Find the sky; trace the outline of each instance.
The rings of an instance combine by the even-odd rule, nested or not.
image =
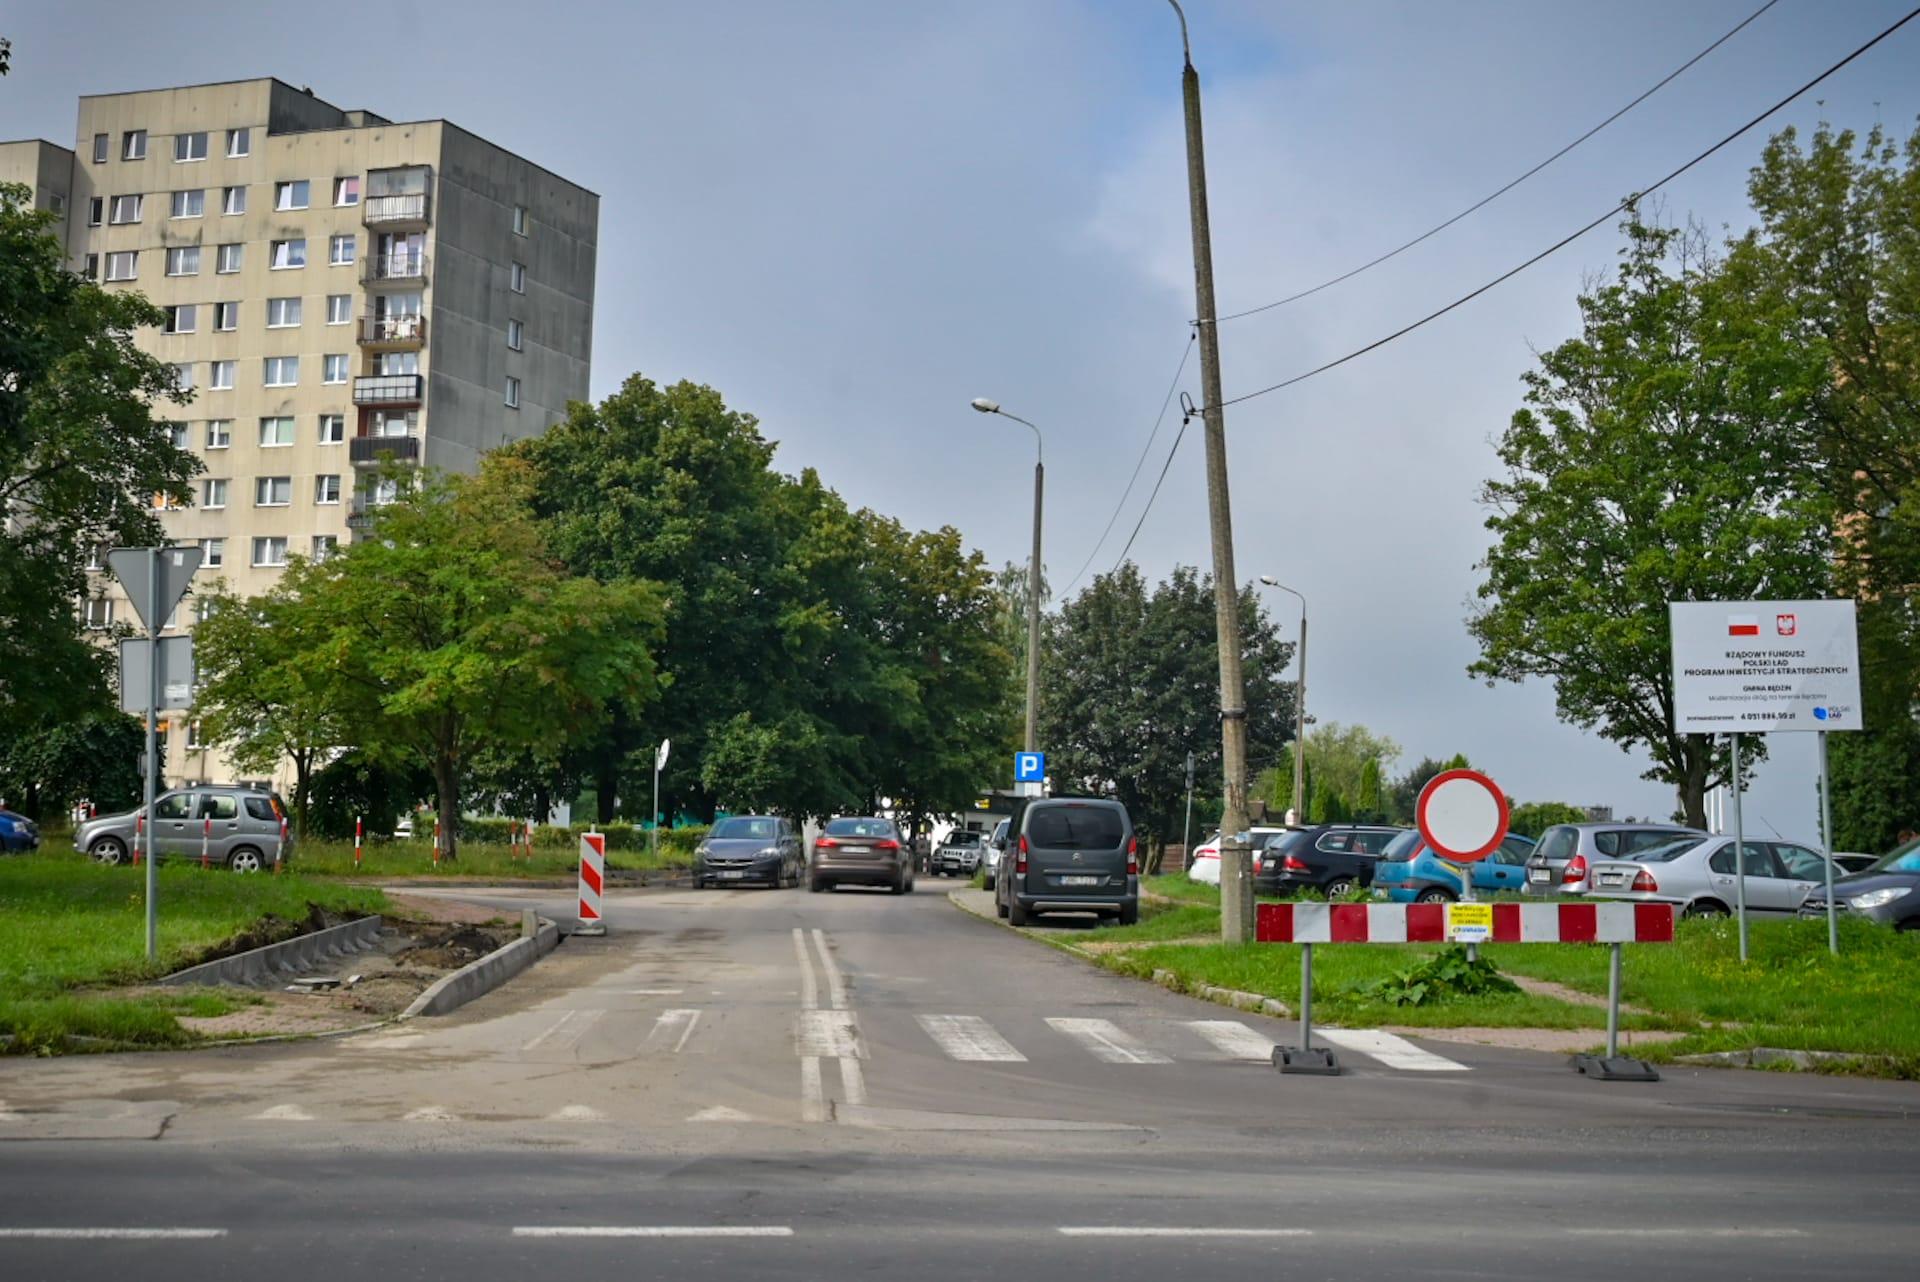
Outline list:
[[[44,136],[72,146],[78,95],[270,75],[397,120],[446,117],[601,194],[593,395],[605,396],[630,374],[712,384],[778,443],[781,469],[815,468],[850,500],[927,528],[953,524],[996,565],[1028,556],[1033,436],[967,405],[983,395],[1041,426],[1047,462],[1046,573],[1058,589],[1113,568],[1180,423],[1174,408],[1107,542],[1096,551],[1186,353],[1193,301],[1177,22],[1165,0],[734,0],[526,5],[501,0],[290,6],[174,0],[130,40],[122,4],[10,3],[0,27],[14,41],[14,72],[0,83],[0,137]],[[1606,226],[1451,316],[1340,369],[1225,412],[1236,563],[1242,583],[1270,573],[1311,601],[1308,707],[1318,721],[1361,722],[1404,747],[1399,766],[1463,751],[1517,799],[1612,805],[1618,815],[1667,816],[1673,790],[1641,779],[1647,760],[1558,720],[1547,683],[1488,687],[1465,674],[1477,651],[1463,624],[1488,540],[1478,496],[1534,355],[1573,334],[1582,283],[1610,269],[1621,241]],[[1189,0],[1194,60],[1202,77],[1216,278],[1222,314],[1271,301],[1356,266],[1474,203],[1626,103],[1750,14],[1762,0],[1570,2]],[[1783,0],[1680,79],[1528,183],[1403,256],[1310,299],[1220,328],[1227,396],[1266,386],[1372,341],[1512,267],[1704,148],[1904,14],[1905,0]],[[1743,186],[1767,133],[1790,124],[1910,130],[1920,110],[1920,23],[1915,23],[1665,191],[1666,213],[1736,230],[1751,221]],[[1211,559],[1199,421],[1184,437],[1130,553],[1150,578]],[[1747,800],[1749,831],[1816,836],[1811,737],[1781,735]],[[1294,598],[1270,594],[1285,633],[1298,626]],[[1197,355],[1179,385],[1200,402]]]

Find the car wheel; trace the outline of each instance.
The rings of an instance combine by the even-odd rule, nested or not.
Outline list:
[[[826,888],[826,884],[824,880],[817,876],[810,878],[808,888],[811,893],[822,893]]]
[[[1133,901],[1123,905],[1118,916],[1118,923],[1123,926],[1130,926],[1138,923],[1140,918],[1138,901]]]
[[[1324,893],[1329,900],[1335,899],[1346,895],[1352,891],[1354,884],[1351,878],[1337,877],[1326,885]]]
[[[238,873],[259,873],[263,868],[263,859],[261,853],[252,847],[241,847],[232,852],[228,860],[228,866],[231,871]]]
[[[900,895],[906,893],[908,883],[906,871],[903,869],[896,877],[889,889],[891,894]]]
[[[1455,897],[1452,893],[1440,888],[1428,888],[1418,893],[1415,902],[1425,904],[1454,902]]]
[[[118,866],[127,860],[127,847],[119,838],[104,837],[95,841],[89,848],[89,856],[96,862],[106,866]]]
[[[1031,924],[1034,915],[1030,912],[1015,899],[1011,899],[1008,906],[1007,917],[1010,925],[1017,927],[1025,927]]]
[[[1702,900],[1688,904],[1681,915],[1687,918],[1725,918],[1731,914],[1725,905],[1713,900]]]

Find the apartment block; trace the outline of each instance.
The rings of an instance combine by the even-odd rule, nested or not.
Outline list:
[[[278,79],[82,97],[73,150],[42,142],[0,144],[0,179],[23,182],[28,168],[49,209],[64,207],[72,263],[110,289],[135,289],[166,311],[166,324],[138,341],[173,366],[190,397],[156,411],[206,466],[192,504],[162,513],[171,538],[204,548],[199,584],[220,578],[242,595],[270,589],[293,554],[322,558],[367,529],[372,508],[395,497],[393,482],[375,479],[385,463],[472,472],[485,451],[543,430],[589,392],[598,215],[597,195],[444,120],[395,122],[362,110],[343,110]],[[232,779],[224,764],[176,715],[165,759],[168,783]],[[131,618],[116,585],[103,576],[85,617],[101,628]],[[192,628],[191,599],[168,626]]]

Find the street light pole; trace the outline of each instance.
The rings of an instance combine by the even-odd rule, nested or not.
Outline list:
[[[1201,364],[1205,450],[1216,608],[1224,785],[1220,848],[1222,906],[1221,931],[1224,942],[1247,942],[1253,935],[1254,901],[1247,837],[1246,784],[1246,723],[1237,586],[1234,567],[1219,354],[1205,174],[1199,78],[1191,60],[1186,20],[1177,0],[1170,0],[1181,23],[1184,63],[1182,77],[1196,297],[1196,325]]]
[[[1308,606],[1304,594],[1280,583],[1272,577],[1262,575],[1261,583],[1293,595],[1301,601],[1301,612],[1297,661],[1296,692],[1296,734],[1293,779],[1293,809],[1296,823],[1305,824],[1307,819],[1304,803],[1304,750],[1306,719],[1306,673]]]
[[[1027,752],[1038,751],[1037,734],[1037,688],[1039,669],[1039,632],[1042,550],[1042,523],[1044,476],[1042,436],[1037,426],[1025,419],[1007,412],[988,398],[976,398],[970,403],[976,411],[1005,417],[1029,427],[1036,437],[1036,463],[1034,477],[1033,535],[1029,571],[1029,605],[1024,746]]]

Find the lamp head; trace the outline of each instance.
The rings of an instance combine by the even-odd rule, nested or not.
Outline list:
[[[990,399],[978,396],[971,401],[971,405],[976,411],[986,414],[999,413],[1000,407],[998,403]]]
[[[1278,587],[1280,586],[1277,580],[1271,576],[1265,575],[1261,575],[1260,582],[1265,585],[1272,587]]]

